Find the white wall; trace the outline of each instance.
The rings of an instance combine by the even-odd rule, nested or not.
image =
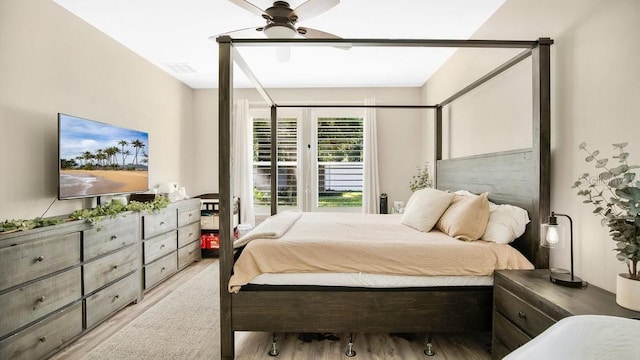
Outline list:
[[[0,220],[16,218],[28,219],[41,216],[57,196],[57,113],[61,112],[149,132],[149,148],[150,182],[152,186],[164,181],[178,181],[190,189],[193,170],[193,94],[191,89],[51,1],[47,0],[1,0],[0,8]],[[80,200],[55,202],[45,216],[64,214],[87,205]]]
[[[395,200],[407,201],[411,193],[408,186],[410,178],[414,174],[416,166],[421,165],[422,157],[419,150],[423,142],[421,126],[422,110],[377,109],[380,177],[380,190],[388,194],[390,204]],[[217,90],[195,90],[195,106],[197,137],[198,137],[196,154],[197,164],[213,164],[210,168],[206,165],[199,165],[199,174],[194,186],[195,193],[218,192],[217,164],[218,158],[218,146],[217,142],[218,124]],[[269,93],[276,103],[296,102],[325,103],[347,102],[352,103],[358,102],[362,103],[366,97],[374,97],[379,104],[389,105],[396,104],[420,104],[421,88],[348,88],[322,89],[314,88],[312,89],[269,89]],[[245,98],[257,106],[264,101],[254,89],[235,89],[234,99]],[[213,139],[210,134],[216,134]]]
[[[591,214],[593,207],[584,204],[571,187],[574,181],[584,172],[598,173],[584,161],[584,154],[578,150],[578,144],[584,141],[593,149],[600,149],[605,156],[613,155],[611,143],[629,141],[630,163],[640,164],[640,147],[637,103],[640,98],[640,88],[637,83],[640,78],[640,44],[637,40],[640,29],[640,2],[636,0],[508,0],[473,36],[477,39],[511,39],[530,40],[548,36],[555,40],[552,50],[552,166],[551,210],[572,215],[574,221],[576,274],[586,280],[610,291],[615,291],[615,276],[627,268],[615,259],[614,243],[608,235],[607,229],[600,226],[600,219]],[[529,146],[530,132],[530,90],[521,86],[531,76],[526,64],[513,69],[490,84],[451,106],[449,129],[452,133],[449,151],[452,156],[501,150],[502,145],[516,148]],[[430,101],[438,99],[452,87],[460,88],[512,55],[502,51],[489,53],[476,50],[465,50],[457,53],[423,88],[423,96]],[[568,269],[568,254],[565,250],[552,260]],[[466,126],[472,127],[471,133],[479,133],[475,140],[463,131]],[[505,125],[504,119],[513,118],[519,126]],[[432,125],[425,127],[427,138],[432,138]],[[483,123],[481,127],[469,123]]]

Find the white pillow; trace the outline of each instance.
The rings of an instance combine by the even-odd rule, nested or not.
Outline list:
[[[401,223],[424,232],[429,232],[435,225],[438,220],[448,207],[456,194],[429,188],[425,188],[414,192],[408,202],[401,219]]]
[[[513,241],[524,233],[527,225],[530,221],[527,211],[518,207],[510,205],[497,205],[490,202],[490,209],[489,220],[485,231],[481,238],[482,240],[491,241],[502,244],[507,244]]]

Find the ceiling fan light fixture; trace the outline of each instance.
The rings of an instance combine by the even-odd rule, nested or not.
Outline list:
[[[278,39],[283,38],[287,39],[290,38],[294,38],[296,34],[296,30],[293,26],[289,25],[275,24],[272,23],[265,26],[264,28],[264,32],[267,37],[273,39]]]

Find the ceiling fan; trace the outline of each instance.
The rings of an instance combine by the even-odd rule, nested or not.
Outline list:
[[[299,36],[306,38],[340,39],[340,37],[330,33],[306,27],[296,26],[296,23],[300,20],[307,20],[323,13],[340,3],[340,0],[307,0],[293,10],[287,1],[275,1],[272,6],[264,10],[245,0],[229,0],[229,1],[242,8],[258,15],[266,20],[266,24],[262,26],[232,31],[221,35],[226,35],[244,37],[244,36],[251,37],[255,35],[255,32],[262,32],[268,38],[293,38]],[[290,51],[288,47],[278,47],[277,52],[279,61],[287,61],[290,56]],[[350,46],[341,46],[341,48],[347,48]]]

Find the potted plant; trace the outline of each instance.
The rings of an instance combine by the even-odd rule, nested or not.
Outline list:
[[[579,148],[587,153],[586,161],[595,164],[595,168],[601,171],[595,178],[588,173],[582,174],[572,187],[578,189],[577,195],[584,197],[584,203],[591,204],[595,207],[593,213],[602,217],[601,225],[608,226],[610,235],[616,244],[617,259],[627,265],[628,273],[618,274],[616,298],[618,304],[629,309],[640,311],[640,270],[637,265],[640,260],[640,181],[636,177],[634,170],[640,168],[638,165],[629,165],[627,160],[629,155],[625,150],[627,143],[612,144],[619,153],[611,158],[618,160],[616,165],[609,164],[609,158],[601,158],[598,150],[591,151],[587,148],[585,143],[580,143]]]
[[[428,163],[422,168],[419,166],[416,167],[417,173],[413,175],[411,180],[409,184],[409,187],[412,192],[425,188],[432,188],[432,181],[428,169]]]

